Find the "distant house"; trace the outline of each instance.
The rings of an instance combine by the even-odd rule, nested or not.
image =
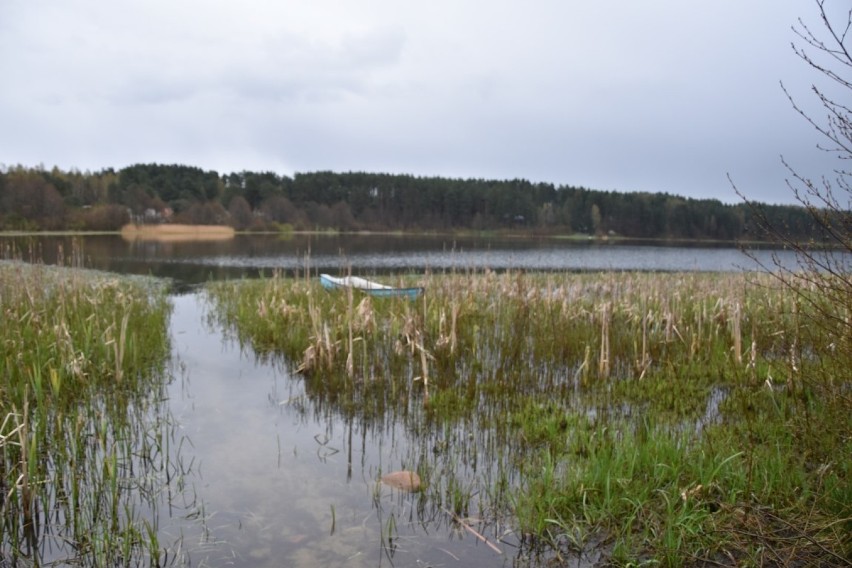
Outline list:
[[[152,208],[149,208],[144,211],[143,218],[143,223],[148,224],[160,223],[162,221],[162,217],[159,212]]]
[[[135,216],[134,219],[137,224],[160,224],[170,221],[174,214],[173,208],[166,207],[159,211],[153,208],[146,208],[142,215]]]

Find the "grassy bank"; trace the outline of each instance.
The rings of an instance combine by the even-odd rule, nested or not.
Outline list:
[[[808,563],[843,564],[850,553],[852,422],[848,341],[819,326],[819,315],[764,274],[497,274],[486,272],[400,279],[402,284],[426,286],[426,295],[416,302],[376,299],[345,292],[330,295],[314,281],[277,278],[213,284],[208,289],[216,318],[256,352],[283,357],[303,378],[312,406],[370,426],[401,422],[412,439],[407,466],[426,480],[420,511],[450,511],[457,519],[476,515],[489,538],[499,542],[508,525],[523,545],[519,554],[567,559],[595,553],[620,564],[642,563],[726,565]]]
[[[0,310],[4,322],[0,329],[0,478],[4,498],[0,520],[0,564],[29,563],[38,565],[55,562],[89,566],[159,564],[163,553],[157,539],[156,514],[158,487],[170,466],[162,393],[169,350],[167,324],[170,311],[165,289],[144,281],[134,281],[72,269],[0,262]]]

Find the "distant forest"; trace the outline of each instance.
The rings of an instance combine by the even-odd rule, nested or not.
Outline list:
[[[761,237],[751,233],[754,213],[746,204],[727,205],[713,199],[690,199],[663,193],[622,193],[516,180],[455,179],[374,173],[298,173],[291,177],[268,172],[219,173],[183,165],[138,164],[118,170],[106,169],[94,173],[41,168],[9,167],[0,170],[0,230],[76,230],[115,231],[128,222],[147,223],[229,224],[238,230],[435,231],[512,231],[543,234],[578,234],[656,239],[707,239],[731,241]],[[809,212],[798,206],[761,205],[764,215],[796,239],[820,239]]]

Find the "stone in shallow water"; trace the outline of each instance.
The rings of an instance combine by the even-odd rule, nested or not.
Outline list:
[[[385,484],[400,490],[411,492],[415,492],[419,490],[421,486],[421,480],[419,476],[416,472],[403,470],[387,474],[380,479]]]

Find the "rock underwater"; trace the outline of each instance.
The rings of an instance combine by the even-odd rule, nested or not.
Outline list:
[[[403,470],[384,475],[381,479],[382,483],[403,491],[412,492],[416,492],[420,490],[421,486],[421,480],[419,476],[416,472]]]

